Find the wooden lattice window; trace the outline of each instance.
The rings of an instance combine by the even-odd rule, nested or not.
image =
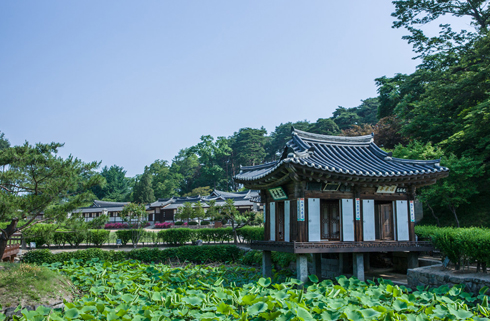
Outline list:
[[[340,240],[340,220],[339,201],[321,200],[321,213],[320,218],[321,222],[321,239],[332,240]]]

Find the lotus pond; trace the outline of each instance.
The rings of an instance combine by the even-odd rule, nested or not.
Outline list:
[[[420,288],[412,292],[404,287],[395,286],[390,281],[367,282],[341,277],[335,282],[328,280],[319,282],[314,275],[310,277],[311,282],[300,289],[298,280],[290,279],[280,283],[261,278],[258,269],[236,266],[189,266],[177,268],[161,264],[144,264],[134,261],[112,263],[93,260],[83,262],[74,258],[71,262],[44,264],[51,269],[66,274],[84,295],[72,303],[67,302],[64,311],[40,307],[35,311],[22,310],[23,316],[14,320],[228,320],[436,320],[489,320],[490,310],[487,296],[483,294],[475,297],[462,291],[461,287],[443,287],[428,291]]]

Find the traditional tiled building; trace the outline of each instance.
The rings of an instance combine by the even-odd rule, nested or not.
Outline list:
[[[224,205],[227,199],[233,199],[235,207],[241,212],[250,211],[258,211],[261,209],[258,203],[252,201],[259,196],[258,191],[249,191],[233,193],[215,190],[209,196],[183,197],[174,197],[167,199],[161,199],[145,206],[148,214],[148,222],[152,223],[165,222],[171,222],[175,221],[175,215],[178,209],[188,202],[193,205],[200,201],[205,212],[209,206],[209,201],[214,200],[218,206]],[[120,214],[123,208],[129,202],[112,202],[95,200],[91,206],[78,209],[82,214],[86,221],[90,221],[97,217],[104,214],[109,216],[109,223],[115,223],[122,222]]]
[[[415,192],[418,187],[431,184],[448,175],[448,169],[439,165],[439,160],[422,161],[395,158],[375,145],[372,135],[353,137],[319,135],[293,129],[292,138],[288,143],[280,160],[256,166],[241,167],[241,171],[234,180],[247,188],[260,190],[261,201],[265,208],[265,230],[264,241],[252,242],[252,248],[263,250],[264,274],[270,276],[270,251],[297,253],[298,278],[306,280],[306,253],[314,254],[315,272],[321,273],[321,254],[341,253],[344,258],[347,253],[353,253],[353,274],[362,279],[364,275],[364,253],[375,252],[409,252],[409,264],[416,264],[417,252],[432,249],[428,243],[417,241],[414,231],[415,219]]]

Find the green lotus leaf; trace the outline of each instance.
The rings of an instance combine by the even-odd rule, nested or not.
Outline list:
[[[250,315],[254,316],[262,312],[265,312],[268,308],[267,304],[263,302],[257,302],[248,308],[247,311]]]
[[[73,319],[79,317],[79,313],[78,309],[74,308],[72,308],[65,311],[64,315],[66,318]]]
[[[196,306],[200,306],[203,300],[200,298],[196,296],[192,297],[186,297],[181,300],[191,305]]]
[[[310,281],[314,283],[318,283],[319,281],[318,277],[315,275],[309,275],[308,277]]]
[[[260,278],[258,282],[259,285],[263,287],[267,287],[271,285],[271,280],[270,278],[264,279],[266,278]]]
[[[379,316],[383,314],[382,313],[370,308],[368,309],[364,309],[360,310],[360,311],[362,315],[365,320],[373,320],[378,319]]]

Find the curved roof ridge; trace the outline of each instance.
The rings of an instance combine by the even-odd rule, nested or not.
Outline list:
[[[243,170],[256,169],[260,169],[269,167],[273,166],[279,162],[277,161],[273,161],[271,162],[270,162],[262,164],[250,166],[241,166],[240,168]]]
[[[299,130],[293,127],[292,131],[292,135],[297,135],[298,137],[319,142],[326,143],[336,143],[357,144],[368,144],[374,142],[373,134],[360,136],[343,136],[325,135],[312,133]]]

